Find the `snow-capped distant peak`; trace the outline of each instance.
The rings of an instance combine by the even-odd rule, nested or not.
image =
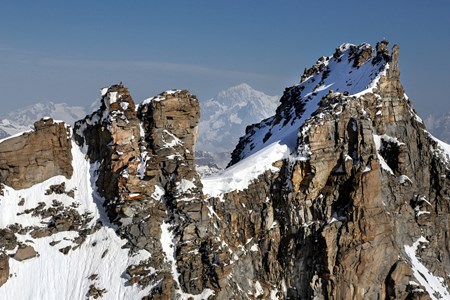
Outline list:
[[[256,90],[246,83],[243,83],[219,92],[217,96],[202,103],[202,119],[199,128],[199,138],[198,149],[215,153],[230,153],[238,141],[239,137],[245,133],[245,129],[247,125],[255,123],[274,114],[279,101],[279,96],[269,96],[262,92]]]
[[[47,116],[58,120],[62,120],[68,124],[71,124],[87,115],[85,108],[78,106],[71,106],[65,103],[42,102],[31,105],[25,107],[0,116],[0,129],[6,132],[7,134],[12,135],[28,130],[33,127],[34,122],[42,118]]]
[[[444,113],[446,114],[436,115],[430,115],[426,117],[424,121],[427,128],[433,135],[447,143],[450,143],[450,113]]]
[[[222,98],[227,97],[234,94],[236,95],[241,94],[252,94],[250,93],[265,94],[261,92],[254,89],[249,85],[246,83],[242,83],[237,85],[221,91],[218,94],[218,99]]]

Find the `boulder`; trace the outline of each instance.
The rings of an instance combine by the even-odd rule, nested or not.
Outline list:
[[[19,246],[18,251],[17,249],[16,253],[11,257],[18,261],[22,261],[33,258],[34,257],[38,254],[37,253],[33,247],[28,245],[22,245],[24,246]]]

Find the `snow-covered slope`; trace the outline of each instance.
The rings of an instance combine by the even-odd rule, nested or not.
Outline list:
[[[85,108],[78,106],[71,106],[65,103],[41,102],[43,103],[38,103],[4,114],[0,115],[0,138],[3,131],[10,135],[29,130],[33,126],[34,122],[44,117],[50,117],[56,120],[64,120],[67,124],[71,124],[87,115]]]
[[[434,161],[443,176],[435,186],[417,187],[418,192],[432,190],[424,201],[424,206],[441,205],[430,211],[421,210],[422,216],[436,214],[436,220],[446,220],[444,194],[448,173],[442,173],[450,160],[450,146],[437,140],[429,145],[422,136],[425,129],[410,107],[401,87],[396,90],[396,100],[387,96],[396,82],[385,82],[397,68],[393,56],[367,57],[368,45],[343,44],[331,57],[323,57],[302,76],[301,82],[286,90],[273,116],[249,127],[233,154],[233,164],[222,172],[202,179],[203,193],[217,198],[204,197],[199,186],[199,196],[183,197],[194,185],[195,180],[181,178],[180,185],[170,182],[162,188],[154,166],[165,166],[162,173],[168,180],[192,171],[191,156],[183,162],[172,146],[186,143],[174,135],[172,142],[146,144],[145,137],[160,138],[161,134],[144,134],[149,126],[138,118],[124,86],[113,86],[124,94],[117,98],[118,91],[110,91],[101,109],[82,122],[80,136],[89,130],[100,135],[83,135],[83,150],[72,141],[74,175],[69,180],[59,175],[22,191],[8,187],[0,188],[0,230],[11,230],[18,239],[18,245],[11,249],[2,245],[8,255],[11,276],[0,289],[0,299],[84,299],[99,296],[104,299],[139,299],[150,294],[150,289],[162,290],[161,298],[208,299],[262,298],[267,299],[309,299],[316,295],[325,298],[324,290],[360,299],[384,297],[394,284],[406,289],[417,285],[416,293],[428,292],[433,299],[449,297],[445,275],[435,275],[435,267],[443,264],[434,260],[433,251],[441,249],[436,231],[449,222],[415,224],[411,198],[403,192],[422,183],[421,177],[414,177],[417,170],[428,169],[419,164],[409,173],[390,167],[388,150],[418,149],[417,144],[426,145],[422,153],[412,152],[414,162],[431,161],[436,156],[448,160],[445,166],[440,158]],[[117,229],[105,216],[104,202],[95,189],[100,174],[105,187],[115,175],[121,176],[121,195],[137,195],[138,188],[154,187],[158,199],[127,199],[110,206],[111,212],[123,211]],[[414,129],[412,140],[378,131],[377,126],[402,128],[402,124]],[[134,241],[153,242],[132,256],[118,236],[120,232]],[[149,164],[134,150],[155,150],[159,144],[162,161]],[[88,162],[85,156],[89,149],[109,154],[115,160],[99,159],[96,164]],[[33,248],[39,255],[22,261],[13,257],[24,247]],[[145,273],[148,285],[142,289],[129,277],[130,269],[136,274]],[[209,273],[218,286],[200,283],[195,295],[185,292],[195,283],[205,279]],[[125,116],[117,119],[108,117],[103,127],[95,127],[108,112]],[[117,140],[102,142],[101,133],[111,129]],[[352,134],[360,131],[360,147],[353,147]],[[96,141],[115,147],[110,153],[97,145]],[[408,286],[403,281],[389,282],[392,273],[394,278],[407,278]],[[406,122],[385,121],[401,115]],[[391,113],[393,101],[402,114]],[[102,173],[117,164],[116,173]],[[376,272],[378,265],[387,267],[385,272]],[[164,98],[160,96],[146,103],[157,103]],[[158,282],[152,281],[156,274],[163,275]],[[204,154],[205,164],[210,164],[210,156]],[[331,260],[328,253],[342,253]],[[355,149],[363,149],[360,155],[353,156]],[[422,238],[409,239],[419,233],[425,234]],[[383,194],[383,186],[387,181],[389,189]],[[147,178],[143,182],[142,161]],[[255,181],[264,171],[269,173]],[[139,262],[153,260],[152,265]],[[434,155],[428,155],[432,144]],[[205,267],[206,273],[195,272]],[[128,164],[131,156],[136,164]],[[237,118],[228,116],[228,123]],[[412,273],[405,272],[409,265]]]
[[[313,116],[318,108],[323,97],[331,93],[342,93],[346,98],[359,97],[367,93],[374,92],[381,77],[386,75],[386,72],[389,68],[389,59],[383,57],[374,60],[370,59],[358,67],[354,65],[359,55],[369,48],[369,44],[354,45],[346,43],[340,46],[334,55],[320,58],[310,70],[315,70],[311,75],[303,77],[301,82],[287,89],[281,100],[282,104],[277,108],[277,114],[253,126],[245,136],[241,137],[240,142],[234,153],[235,164],[220,172],[202,179],[205,193],[216,196],[234,190],[241,190],[246,188],[251,181],[267,170],[278,170],[272,164],[278,160],[288,158],[292,160],[307,160],[309,155],[309,146],[307,142],[307,132],[310,128],[304,125],[307,120]],[[434,138],[438,141],[441,150],[450,158],[450,146]],[[284,106],[283,101],[288,103],[288,111]]]
[[[243,135],[247,125],[257,122],[274,114],[276,107],[278,106],[279,96],[269,96],[259,91],[255,90],[247,84],[244,83],[220,92],[216,97],[208,100],[201,105],[201,121],[199,127],[199,140],[197,145],[197,149],[210,152],[214,155],[221,153],[227,153],[229,161],[229,155],[238,141],[239,137]],[[219,166],[222,163],[218,162]]]
[[[375,88],[380,76],[384,75],[389,65],[387,61],[382,60],[374,64],[370,61],[357,68],[353,66],[354,61],[351,56],[364,49],[366,45],[360,45],[357,51],[354,49],[355,45],[347,44],[340,45],[340,55],[337,57],[330,56],[321,58],[316,64],[318,70],[322,70],[309,76],[301,83],[293,87],[294,91],[290,90],[291,93],[297,92],[297,102],[301,106],[300,111],[296,110],[295,106],[290,108],[290,111],[284,112],[284,120],[280,121],[273,117],[265,121],[260,128],[257,128],[243,137],[248,141],[245,146],[240,155],[241,159],[249,156],[274,143],[283,144],[287,145],[291,151],[294,151],[296,146],[300,127],[316,110],[321,99],[330,92],[338,92],[350,97],[352,96],[356,97],[372,91]],[[301,145],[306,148],[299,152],[300,157],[307,158],[307,145]]]
[[[202,181],[206,192],[215,195],[237,189],[242,189],[253,179],[265,171],[273,169],[272,164],[278,160],[289,157],[295,160],[306,160],[308,156],[308,143],[297,144],[299,139],[308,128],[302,128],[303,123],[318,109],[320,100],[329,93],[341,93],[349,97],[357,97],[372,91],[376,86],[381,76],[385,75],[389,65],[385,58],[373,63],[371,59],[358,67],[354,66],[355,56],[361,53],[370,46],[366,44],[358,45],[342,44],[333,56],[321,57],[311,69],[318,70],[303,79],[301,83],[287,89],[281,100],[282,104],[277,108],[277,114],[253,126],[241,139],[237,149],[233,152],[235,165],[221,173],[206,178]],[[284,107],[283,101],[288,102],[288,110]]]
[[[17,235],[19,244],[33,247],[39,256],[22,261],[10,259],[10,272],[12,276],[0,289],[0,299],[13,299],[17,300],[38,299],[87,299],[89,290],[103,290],[103,299],[139,299],[147,294],[150,288],[143,290],[134,285],[126,284],[127,278],[123,274],[127,267],[149,257],[145,251],[130,257],[129,250],[121,248],[126,242],[118,237],[106,218],[102,217],[102,201],[93,189],[96,175],[96,165],[90,165],[81,149],[73,141],[72,148],[74,175],[69,179],[59,175],[28,189],[16,190],[6,186],[3,191],[4,195],[0,196],[0,228],[7,228],[19,223],[24,232]],[[71,211],[70,215],[79,214],[83,223],[81,230],[68,229],[48,236],[33,237],[33,232],[39,232],[39,228],[46,231],[48,222],[54,222],[58,215],[63,215]],[[51,185],[59,185],[65,183],[66,190],[74,192],[73,198],[66,193],[58,194],[46,192]],[[52,213],[51,208],[59,212],[48,217],[40,212]],[[6,253],[13,255],[18,247]],[[100,222],[107,226],[96,226]],[[62,253],[67,246],[67,254]]]

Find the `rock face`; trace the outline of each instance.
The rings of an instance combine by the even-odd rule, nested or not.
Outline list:
[[[449,299],[450,254],[448,247],[450,184],[450,147],[434,139],[414,112],[401,84],[398,66],[399,49],[396,45],[389,52],[388,41],[381,41],[374,50],[369,44],[339,46],[333,56],[320,58],[313,67],[305,70],[300,83],[285,90],[274,116],[249,126],[233,153],[230,167],[220,174],[201,180],[195,169],[194,154],[200,110],[197,99],[187,91],[175,90],[165,92],[136,105],[127,89],[121,84],[102,89],[102,107],[74,125],[73,137],[90,162],[91,188],[84,197],[92,197],[106,214],[105,226],[87,211],[82,216],[72,200],[81,198],[72,183],[56,182],[41,188],[45,197],[60,197],[65,203],[56,200],[50,205],[42,202],[15,215],[21,217],[28,215],[46,220],[36,227],[12,224],[0,229],[0,252],[25,259],[42,252],[18,235],[28,235],[36,239],[72,231],[81,233],[73,241],[77,246],[62,240],[49,242],[52,247],[62,242],[58,249],[67,258],[77,251],[84,240],[89,240],[89,250],[94,254],[101,240],[92,238],[91,234],[112,227],[125,242],[119,247],[128,249],[131,261],[117,273],[127,280],[126,285],[140,288],[144,293],[135,298],[160,299]],[[83,280],[86,295],[96,298],[113,297],[112,287],[99,280],[100,274],[90,272]],[[0,285],[15,270],[9,270],[8,256],[1,254],[0,259]],[[23,168],[15,172],[3,173],[0,182],[9,185],[16,181],[7,178],[24,178]],[[33,199],[24,199],[20,193],[14,197],[18,207],[27,206]],[[59,125],[47,126],[43,120],[32,135]],[[103,247],[100,260],[116,249]],[[11,188],[5,188],[0,204],[12,193]],[[9,155],[0,166],[11,166]],[[141,260],[131,258],[143,253],[148,254]]]
[[[128,241],[128,245],[133,251],[146,250],[153,255],[145,265],[137,265],[127,270],[131,282],[144,286],[157,285],[152,292],[153,298],[172,299],[181,290],[193,294],[199,294],[212,284],[208,273],[212,263],[206,255],[198,251],[208,237],[207,225],[209,222],[207,206],[203,198],[201,181],[195,170],[194,157],[194,145],[197,138],[197,127],[200,115],[198,100],[187,91],[174,90],[146,100],[136,108],[127,89],[121,85],[116,85],[104,90],[102,106],[98,111],[75,125],[76,139],[80,145],[88,145],[88,155],[92,162],[100,161],[98,181],[96,183],[100,194],[104,199],[110,219],[119,225],[118,233]],[[172,268],[177,268],[180,278],[172,274]],[[157,272],[141,271],[150,268],[158,270]]]
[[[446,158],[437,142],[433,140],[413,111],[400,83],[398,65],[398,47],[394,45],[391,56],[387,50],[387,42],[377,44],[377,56],[364,63],[374,65],[389,61],[389,67],[372,90],[358,97],[331,91],[321,98],[315,111],[298,129],[297,151],[301,160],[284,166],[274,179],[259,178],[258,182],[270,182],[277,188],[272,192],[273,218],[279,224],[278,239],[271,238],[271,242],[276,244],[273,251],[268,251],[264,241],[258,245],[269,256],[275,257],[264,269],[277,278],[272,281],[265,280],[267,286],[275,286],[276,282],[285,282],[285,297],[295,299],[420,299],[427,293],[429,297],[442,298],[450,297],[447,290],[427,286],[426,276],[417,272],[419,260],[448,287],[449,253],[446,247],[448,241],[445,233],[448,229],[449,171]],[[258,129],[268,126],[273,129],[278,123],[289,124],[304,113],[310,99],[301,96],[304,84],[286,90],[276,116],[271,120],[250,127],[233,154],[233,163],[240,162],[257,144]],[[327,73],[327,67],[314,67],[317,76],[310,75],[310,81]],[[419,240],[423,241],[420,251],[410,246]],[[361,67],[359,56],[354,56],[353,67]],[[253,211],[262,209],[255,203],[247,209]],[[364,44],[356,53],[368,50]],[[276,177],[283,179],[277,184]]]
[[[1,255],[0,253],[0,287],[4,284],[5,284],[9,277],[9,265],[8,256],[2,253]]]
[[[73,171],[71,163],[72,159],[70,137],[70,133],[64,123],[54,123],[53,119],[42,119],[35,123],[35,131],[27,133],[17,137],[6,140],[0,143],[0,182],[17,189],[26,188],[57,175],[62,175],[70,178]]]

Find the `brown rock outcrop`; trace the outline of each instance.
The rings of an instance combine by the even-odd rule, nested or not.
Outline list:
[[[12,250],[16,248],[17,244],[18,243],[17,238],[12,230],[8,228],[3,228],[5,229],[0,229],[0,249],[5,250]]]
[[[439,277],[446,278],[449,254],[446,248],[448,185],[447,172],[437,145],[424,130],[423,124],[416,118],[399,80],[398,47],[394,46],[391,56],[386,50],[387,41],[377,45],[377,54],[371,61],[379,73],[386,62],[390,65],[373,90],[354,98],[346,91],[336,92],[330,91],[318,102],[316,110],[297,129],[297,150],[302,160],[276,162],[278,172],[267,172],[261,175],[244,190],[227,193],[221,198],[204,199],[199,178],[195,171],[193,157],[198,117],[198,101],[186,91],[169,91],[146,101],[135,109],[128,92],[123,86],[113,86],[105,93],[101,110],[76,125],[78,143],[88,145],[88,154],[93,162],[100,161],[100,174],[97,184],[108,208],[109,215],[119,226],[118,232],[127,239],[130,249],[150,251],[152,258],[129,268],[130,282],[145,286],[159,282],[150,295],[155,299],[174,299],[181,293],[197,295],[206,289],[214,291],[214,299],[246,298],[315,299],[423,299],[429,296],[414,274],[410,254],[404,250],[422,235],[430,242],[415,255]],[[252,149],[253,137],[261,128],[291,125],[304,114],[314,93],[303,99],[304,85],[298,85],[286,90],[274,117],[249,127],[232,156],[232,165],[240,161],[245,150]],[[303,80],[311,80],[310,76],[318,76],[317,88],[323,85],[329,75],[331,59],[339,63],[346,48],[341,47],[334,58],[320,58],[316,65],[306,71]],[[350,49],[347,62],[356,70],[371,60],[375,51],[365,43]],[[270,128],[262,140],[267,141],[274,134]],[[437,252],[442,265],[432,262]],[[158,271],[150,276],[146,271],[151,267]]]
[[[209,284],[208,273],[212,263],[198,249],[203,247],[209,222],[208,213],[201,190],[202,186],[194,165],[194,150],[200,113],[198,100],[187,91],[169,91],[147,100],[136,108],[127,89],[119,84],[104,90],[101,109],[75,124],[75,138],[78,144],[88,146],[87,152],[92,162],[99,162],[99,177],[96,184],[100,193],[104,198],[107,211],[111,219],[119,225],[118,233],[128,240],[127,246],[134,251],[147,250],[152,254],[151,260],[129,268],[130,282],[137,282],[145,286],[158,283],[152,294],[155,299],[173,299],[177,292],[184,291],[194,295],[202,292]],[[168,238],[173,240],[174,254],[164,252],[162,241]],[[178,266],[179,278],[174,278],[170,261]],[[158,270],[157,274],[150,274],[148,266]],[[162,233],[162,226],[169,229]],[[172,238],[161,236],[170,234]],[[180,246],[188,240],[189,244]],[[141,270],[138,274],[133,270]]]
[[[0,253],[0,287],[7,282],[7,281],[9,277],[9,258],[6,254],[2,253]]]
[[[56,123],[51,119],[43,119],[35,123],[35,131],[26,133],[20,136],[8,139],[0,143],[0,182],[17,189],[27,188],[33,185],[44,181],[56,175],[62,175],[71,178],[73,171],[71,161],[72,161],[70,133],[64,123]]]
[[[187,299],[200,297],[214,299],[427,299],[450,297],[445,289],[450,283],[449,219],[450,183],[449,158],[434,139],[426,131],[421,121],[415,114],[401,84],[398,63],[399,48],[395,45],[389,55],[387,40],[377,44],[376,53],[368,44],[340,46],[332,57],[321,57],[313,67],[305,70],[300,84],[286,89],[274,116],[248,127],[232,156],[232,166],[271,143],[278,142],[292,150],[243,188],[225,193],[215,198],[203,194],[201,180],[196,172],[193,156],[200,110],[197,99],[187,91],[171,90],[136,105],[122,83],[103,90],[101,108],[75,124],[74,139],[85,150],[97,177],[95,183],[108,215],[130,252],[147,251],[151,255],[123,270],[129,284],[152,288],[147,299]],[[15,233],[30,233],[31,237],[38,238],[69,230],[77,230],[81,234],[73,240],[79,245],[94,228],[86,228],[91,219],[88,212],[82,215],[73,207],[64,207],[55,199],[51,207],[42,202],[37,207],[18,213],[49,219],[46,227],[22,227],[18,225],[1,230],[0,251],[15,249],[19,243]],[[25,259],[36,255],[32,247],[22,245],[12,258]],[[46,195],[71,194],[63,183],[49,186]],[[0,286],[9,273],[7,257],[0,255]],[[88,295],[100,298],[106,291],[91,283]],[[58,246],[61,252],[70,256],[77,246]],[[55,127],[42,122],[36,124],[36,133]],[[441,294],[426,281],[434,276],[436,285],[442,285]],[[2,182],[13,175],[1,173]],[[51,246],[57,246],[60,241],[51,241]],[[8,156],[3,165],[10,165]],[[331,90],[332,85],[342,90]]]
[[[353,54],[355,56],[353,64],[353,68],[354,67],[358,68],[374,56],[374,52],[372,47],[367,44],[363,47],[359,47],[355,46],[356,50]]]
[[[230,286],[241,284],[243,279],[248,279],[241,289],[256,294],[256,288],[250,283],[258,282],[264,292],[263,298],[268,298],[271,291],[286,291],[277,295],[284,299],[428,299],[431,295],[418,282],[424,279],[413,276],[411,258],[413,254],[449,287],[448,279],[450,254],[446,247],[448,241],[445,233],[450,229],[448,224],[448,206],[450,191],[449,172],[438,146],[425,130],[424,126],[412,109],[400,82],[398,64],[398,46],[394,46],[390,56],[387,50],[387,41],[378,43],[374,63],[389,62],[389,68],[372,91],[358,97],[352,97],[345,93],[330,92],[322,98],[316,111],[299,129],[298,149],[308,159],[295,162],[282,162],[283,166],[278,174],[261,176],[246,191],[224,195],[225,203],[217,201],[213,204],[218,216],[228,221],[221,226],[217,235],[225,239],[233,253],[238,250],[236,244],[243,245],[243,254],[236,263],[228,263],[228,286],[219,293],[222,299],[238,294],[242,297],[248,292],[240,293]],[[295,86],[285,92],[275,118],[250,126],[233,154],[233,164],[241,159],[248,144],[255,143],[254,136],[258,129],[273,124],[289,124],[304,111],[302,106],[310,100],[301,98],[302,86]],[[264,222],[257,221],[260,217],[276,221],[277,236],[264,231]],[[260,237],[254,249],[265,249],[263,259],[257,251],[251,252],[243,242],[253,237]],[[415,253],[406,253],[405,249],[422,236],[428,241]],[[243,213],[232,214],[239,203],[250,213],[248,217]],[[265,237],[270,237],[274,247],[268,249]],[[354,55],[353,67],[359,66],[359,55]],[[371,51],[367,52],[362,61],[369,59]],[[270,192],[260,191],[270,187]],[[271,278],[260,275],[269,273]],[[253,186],[261,186],[255,192]]]
[[[11,257],[18,261],[23,261],[35,257],[37,254],[35,250],[32,246],[26,245],[22,246],[19,246],[18,251],[17,249],[16,253]]]

